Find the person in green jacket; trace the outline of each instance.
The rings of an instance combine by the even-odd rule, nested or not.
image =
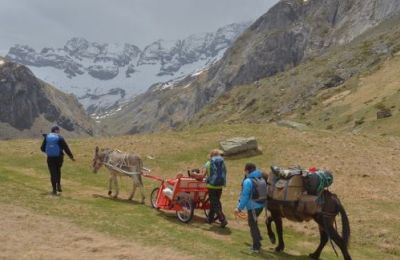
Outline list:
[[[226,184],[226,167],[222,156],[223,152],[217,149],[213,149],[209,155],[209,160],[205,164],[202,170],[203,177],[206,177],[207,186],[211,205],[210,210],[207,221],[209,224],[213,223],[216,215],[220,223],[220,225],[223,229],[228,223],[222,210],[222,206],[221,201],[222,191]]]

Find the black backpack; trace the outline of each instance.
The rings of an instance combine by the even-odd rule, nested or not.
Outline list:
[[[251,199],[259,203],[264,203],[267,199],[267,184],[264,178],[260,177],[256,177],[258,178],[251,178],[252,184],[253,184],[252,189]]]

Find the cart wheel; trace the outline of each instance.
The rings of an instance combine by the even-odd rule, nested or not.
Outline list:
[[[210,210],[209,208],[207,209],[206,207],[204,210],[204,213],[207,219],[208,219],[209,214]],[[210,205],[210,200],[208,197],[204,203],[204,205]],[[216,214],[214,217],[214,221],[215,221],[219,218],[218,217]]]
[[[160,188],[155,188],[151,193],[150,199],[151,205],[154,208],[158,209],[157,204],[156,205],[157,201],[157,197],[159,189]]]
[[[184,200],[180,202],[180,204],[182,208],[180,211],[176,211],[177,218],[181,221],[181,222],[186,223],[190,222],[193,217],[194,213],[194,206],[191,200],[190,199],[188,200]]]

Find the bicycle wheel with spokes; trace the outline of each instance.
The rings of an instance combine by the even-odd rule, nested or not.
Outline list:
[[[181,210],[177,211],[176,212],[177,217],[181,222],[186,223],[190,222],[193,217],[194,213],[194,206],[191,200],[190,199],[186,199],[179,202],[179,203],[181,207]]]
[[[151,205],[154,208],[158,209],[160,207],[157,207],[157,197],[159,190],[159,188],[155,188],[151,193],[150,199]]]

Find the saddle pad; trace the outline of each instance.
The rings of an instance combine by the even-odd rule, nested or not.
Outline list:
[[[279,180],[275,183],[275,187],[278,189],[281,189],[286,187],[287,185],[288,180],[281,179]]]

